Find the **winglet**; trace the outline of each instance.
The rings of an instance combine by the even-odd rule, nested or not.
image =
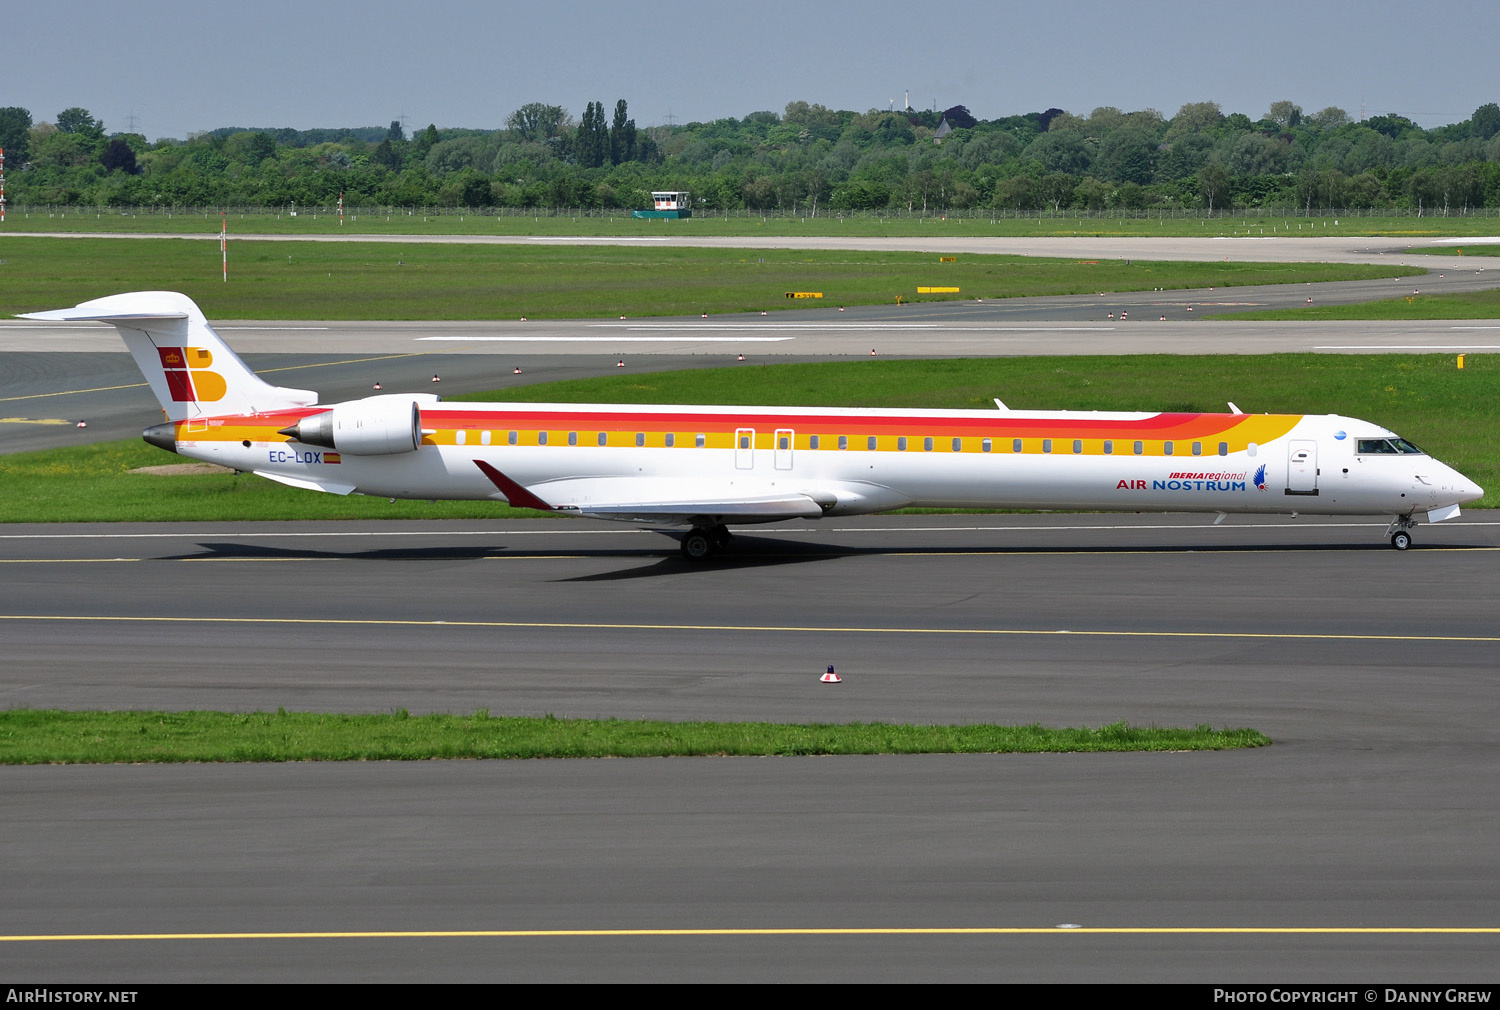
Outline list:
[[[474,460],[475,464],[482,472],[504,495],[511,507],[523,507],[546,511],[556,511],[555,507],[543,501],[525,488],[483,460]]]

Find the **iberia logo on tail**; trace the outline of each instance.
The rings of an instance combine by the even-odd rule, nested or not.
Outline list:
[[[218,373],[207,369],[212,363],[212,353],[205,349],[196,347],[158,347],[160,359],[172,398],[175,402],[211,402],[221,400],[227,392],[226,380]]]

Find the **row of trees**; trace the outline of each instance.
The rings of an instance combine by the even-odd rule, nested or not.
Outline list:
[[[113,205],[327,205],[341,193],[354,205],[593,208],[645,207],[650,189],[690,189],[699,208],[769,210],[805,214],[896,209],[911,213],[952,211],[1250,207],[1349,208],[1400,207],[1439,214],[1500,205],[1500,106],[1488,102],[1463,122],[1426,131],[1402,116],[1384,115],[1357,122],[1336,106],[1308,114],[1291,101],[1274,102],[1258,121],[1207,102],[1187,103],[1170,119],[1151,109],[1129,112],[1103,106],[1082,117],[1058,108],[981,122],[962,106],[937,111],[837,110],[797,100],[781,111],[674,126],[637,127],[623,98],[607,120],[604,103],[590,102],[577,122],[562,106],[532,103],[519,107],[499,130],[439,129],[433,124],[408,136],[402,125],[313,131],[224,129],[150,144],[139,133],[106,134],[104,124],[80,107],[61,111],[52,122],[35,122],[26,108],[0,108],[0,146],[5,147],[12,203]]]

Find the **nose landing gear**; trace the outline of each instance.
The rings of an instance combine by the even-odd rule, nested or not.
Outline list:
[[[1392,545],[1395,549],[1404,551],[1412,545],[1413,539],[1410,531],[1418,524],[1408,516],[1397,516],[1387,530]]]

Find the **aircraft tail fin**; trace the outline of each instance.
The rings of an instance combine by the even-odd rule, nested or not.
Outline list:
[[[23,314],[21,318],[45,321],[96,321],[114,324],[158,399],[170,422],[214,415],[244,414],[317,404],[318,396],[314,391],[274,386],[259,378],[217,335],[192,299],[176,292],[151,291],[120,294],[84,302],[73,308]]]

